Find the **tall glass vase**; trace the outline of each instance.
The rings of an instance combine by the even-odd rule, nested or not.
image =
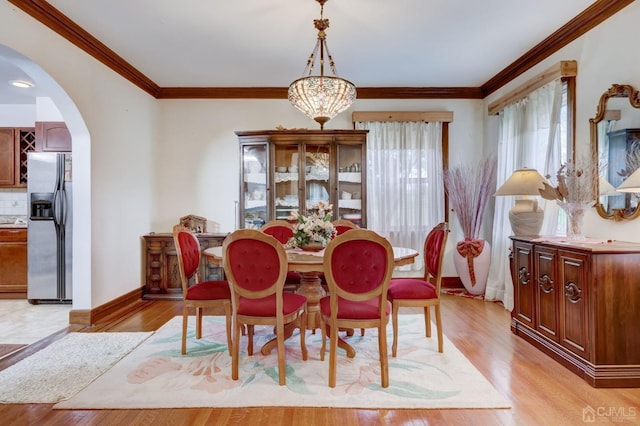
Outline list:
[[[567,218],[567,239],[573,241],[581,241],[586,239],[583,231],[584,213],[593,206],[593,202],[566,202],[558,201],[558,205],[564,210]]]

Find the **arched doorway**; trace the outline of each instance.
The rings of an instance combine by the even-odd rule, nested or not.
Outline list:
[[[73,146],[73,218],[73,270],[72,274],[73,290],[73,300],[72,309],[77,310],[91,309],[91,187],[90,136],[86,125],[80,112],[75,104],[62,87],[43,69],[27,57],[4,45],[0,45],[0,60],[17,67],[29,77],[31,81],[37,85],[39,95],[49,97],[62,116],[71,134]]]

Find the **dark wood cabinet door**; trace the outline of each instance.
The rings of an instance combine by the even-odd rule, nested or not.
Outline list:
[[[561,323],[561,344],[568,349],[585,359],[589,359],[589,344],[588,339],[590,330],[588,316],[588,289],[587,285],[588,261],[588,256],[582,253],[566,252],[560,251],[559,256],[559,275],[562,285],[562,300],[560,309]]]
[[[536,289],[537,302],[536,319],[536,329],[554,341],[558,341],[558,285],[556,265],[557,250],[539,246],[534,248],[535,257]]]
[[[71,136],[64,122],[36,122],[36,150],[43,152],[68,152],[72,151],[72,147]]]
[[[4,229],[0,231],[0,298],[26,298],[27,292],[27,229]]]
[[[528,243],[519,242],[515,242],[514,247],[514,275],[513,279],[514,285],[514,308],[512,315],[521,322],[533,328],[535,315],[535,290],[533,272],[533,245]]]
[[[13,128],[0,128],[0,186],[13,186],[15,183],[15,155],[14,132]]]

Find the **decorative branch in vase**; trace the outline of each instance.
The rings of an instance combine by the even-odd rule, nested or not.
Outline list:
[[[447,169],[443,175],[445,190],[452,208],[455,212],[463,232],[464,240],[459,242],[454,253],[454,264],[462,282],[468,292],[474,294],[483,294],[486,286],[490,261],[490,247],[488,242],[479,238],[480,230],[483,223],[488,202],[496,186],[496,174],[497,158],[493,156],[483,157],[480,161]]]
[[[553,186],[548,183],[543,183],[544,188],[539,190],[540,195],[544,198],[550,200],[556,200],[560,208],[564,210],[567,216],[567,239],[577,241],[585,239],[582,228],[584,214],[587,209],[593,206],[595,200],[596,188],[596,181],[598,174],[597,165],[587,162],[585,166],[578,166],[573,161],[569,161],[561,165],[556,174],[557,186]],[[550,180],[550,174],[545,177]]]

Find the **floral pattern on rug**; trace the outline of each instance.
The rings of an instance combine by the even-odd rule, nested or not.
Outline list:
[[[262,344],[274,337],[272,327],[256,327],[254,338],[254,355],[247,356],[247,336],[241,336],[239,380],[231,380],[231,357],[227,349],[223,317],[205,317],[202,339],[196,341],[193,320],[189,323],[187,355],[181,356],[181,318],[177,317],[158,330],[155,335],[106,374],[69,401],[58,404],[53,408],[140,408],[185,407],[298,406],[372,408],[503,408],[510,406],[484,378],[445,337],[444,355],[437,352],[437,340],[424,337],[424,321],[421,315],[400,315],[401,334],[396,358],[389,356],[389,388],[381,388],[377,332],[369,328],[364,336],[342,336],[356,351],[355,358],[347,358],[343,349],[338,349],[337,370],[337,387],[328,388],[329,353],[320,362],[321,333],[307,331],[306,341],[309,354],[307,361],[302,361],[298,329],[286,342],[286,386],[278,386],[277,349],[265,356],[260,351]],[[388,325],[389,353],[392,340],[392,328]]]
[[[152,343],[162,347],[170,343],[173,349],[161,349],[153,354],[128,374],[127,379],[130,384],[140,384],[153,380],[159,388],[176,390],[186,388],[213,393],[217,393],[238,387],[246,387],[255,381],[268,377],[275,385],[279,384],[277,350],[273,350],[271,356],[263,356],[259,351],[261,344],[275,336],[271,333],[254,336],[254,355],[249,357],[245,351],[241,350],[240,380],[236,381],[232,380],[230,375],[231,361],[227,351],[227,345],[209,339],[225,339],[224,332],[220,330],[221,324],[204,323],[203,328],[203,335],[209,337],[195,340],[195,331],[191,328],[188,333],[188,340],[194,347],[190,347],[186,356],[191,359],[186,362],[180,362],[180,351],[181,333],[177,333]],[[438,391],[414,382],[394,380],[387,389],[380,386],[380,367],[375,330],[369,330],[365,337],[350,337],[349,342],[357,347],[358,356],[371,361],[361,362],[354,362],[346,357],[344,350],[338,349],[338,386],[330,391],[334,395],[352,395],[361,394],[367,389],[401,396],[405,398],[432,399],[446,398],[459,394],[459,390]],[[287,388],[294,393],[312,395],[313,393],[307,386],[305,375],[299,374],[295,366],[304,362],[301,357],[298,332],[289,339],[297,344],[286,344],[287,374]],[[416,346],[406,346],[398,351],[398,356],[394,361],[390,356],[389,367],[412,375],[431,370],[445,379],[449,377],[446,372],[430,364],[408,360],[403,360],[403,356],[417,350]],[[307,337],[307,345],[320,348],[321,342],[320,333]],[[370,348],[362,345],[363,341],[370,341],[376,344]],[[328,371],[328,350],[323,364]],[[242,336],[241,343],[246,349],[246,336]],[[388,336],[390,344],[392,336]]]

